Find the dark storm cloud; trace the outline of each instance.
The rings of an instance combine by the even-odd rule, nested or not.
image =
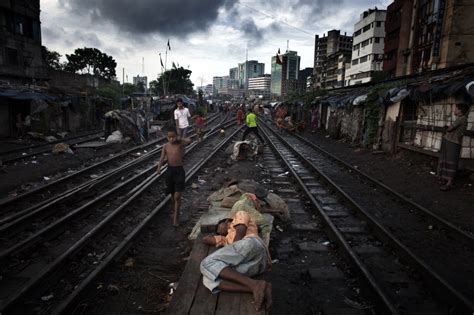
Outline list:
[[[153,33],[183,37],[191,33],[205,30],[217,19],[219,9],[223,8],[230,11],[236,1],[230,0],[139,0],[135,1],[125,0],[60,0],[60,4],[78,14],[87,14],[92,20],[97,22],[106,21],[110,22],[123,30],[137,35]]]
[[[96,34],[92,33],[84,32],[80,30],[69,31],[61,27],[57,26],[51,27],[53,28],[42,26],[42,35],[45,41],[49,43],[54,44],[62,43],[71,48],[72,49],[85,46],[90,47],[101,48],[103,45],[101,41]]]

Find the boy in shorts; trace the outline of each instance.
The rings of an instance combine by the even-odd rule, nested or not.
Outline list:
[[[185,146],[192,141],[188,138],[182,138],[178,137],[176,131],[170,128],[167,132],[168,143],[164,145],[159,162],[157,166],[157,173],[161,174],[161,167],[166,158],[168,163],[168,167],[165,174],[165,182],[167,187],[166,191],[171,195],[171,203],[173,214],[173,227],[179,227],[179,221],[181,198],[182,191],[184,191],[185,181],[185,172],[183,166],[183,159],[185,150]]]

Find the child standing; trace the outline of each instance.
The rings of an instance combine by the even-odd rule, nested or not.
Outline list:
[[[168,167],[165,174],[165,180],[167,188],[165,192],[171,194],[171,203],[173,214],[173,227],[179,227],[179,221],[181,198],[182,191],[184,191],[185,181],[185,172],[183,166],[183,159],[185,150],[185,146],[191,142],[189,138],[182,138],[178,137],[174,129],[169,129],[167,133],[167,138],[168,142],[164,145],[159,162],[157,166],[157,173],[161,174],[161,167],[166,158],[168,162]]]
[[[202,141],[203,140],[205,125],[205,119],[199,114],[197,114],[192,117],[192,118],[194,121],[195,132],[196,132],[198,138],[198,142]]]

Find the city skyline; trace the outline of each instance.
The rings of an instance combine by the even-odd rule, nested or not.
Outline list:
[[[271,69],[271,58],[280,49],[284,54],[289,38],[289,50],[297,51],[301,58],[301,68],[313,67],[314,49],[314,36],[323,34],[332,29],[339,29],[343,32],[352,33],[353,25],[362,11],[375,6],[385,8],[391,1],[364,1],[354,4],[347,0],[329,1],[279,1],[275,7],[272,1],[243,2],[217,1],[200,3],[206,8],[193,8],[194,4],[189,1],[176,1],[174,6],[158,1],[144,1],[139,5],[130,6],[126,1],[109,1],[43,0],[41,4],[41,14],[43,45],[64,55],[72,53],[75,48],[86,47],[95,47],[114,57],[117,62],[117,79],[122,82],[122,67],[129,79],[138,74],[147,76],[150,81],[156,79],[161,71],[159,52],[164,58],[167,41],[170,40],[171,50],[168,54],[167,65],[168,70],[174,62],[193,71],[191,78],[195,86],[212,83],[212,77],[228,75],[229,69],[246,60],[257,60],[265,64],[265,69]],[[88,24],[96,26],[93,33],[83,26]],[[149,10],[157,7],[161,9],[154,15],[150,15]],[[127,5],[130,12],[116,12]],[[142,58],[144,58],[146,72],[142,73]],[[135,16],[151,20],[146,23]],[[182,22],[173,18],[177,16],[182,18]],[[340,6],[344,6],[345,10],[339,10]]]

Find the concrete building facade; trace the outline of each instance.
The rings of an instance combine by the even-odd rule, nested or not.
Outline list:
[[[0,8],[0,43],[0,79],[6,83],[28,84],[37,81],[41,81],[47,78],[46,68],[44,66],[42,51],[40,16],[40,4],[39,0],[32,0],[28,1],[23,0],[19,1],[0,1]]]
[[[354,27],[352,55],[351,62],[351,67],[347,72],[349,86],[357,84],[366,83],[371,81],[375,72],[382,71],[384,51],[385,25],[386,15],[386,11],[375,8],[363,12],[360,16],[359,21],[355,23]]]
[[[297,51],[286,51],[286,53],[280,56],[281,62],[283,64],[278,64],[276,56],[272,56],[271,90],[272,95],[279,97],[284,97],[293,92],[297,91],[301,57],[297,55]]]
[[[317,89],[322,88],[326,88],[327,76],[328,58],[330,55],[330,68],[332,72],[335,64],[337,70],[337,62],[338,62],[340,53],[350,57],[352,50],[352,36],[342,35],[339,30],[330,30],[327,35],[323,34],[323,36],[315,35],[315,54],[314,59],[313,82],[313,88]],[[335,75],[330,73],[332,85],[334,80],[331,78]]]
[[[248,88],[249,92],[249,95],[252,95],[260,98],[264,98],[266,99],[270,97],[271,93],[271,75],[267,74],[266,75],[259,77],[253,78],[249,78]]]
[[[239,63],[238,66],[238,75],[239,85],[241,89],[248,89],[248,82],[249,78],[253,78],[263,76],[265,71],[265,64],[263,63],[259,63],[258,61],[254,60],[249,60],[251,61],[246,61],[243,63]]]

